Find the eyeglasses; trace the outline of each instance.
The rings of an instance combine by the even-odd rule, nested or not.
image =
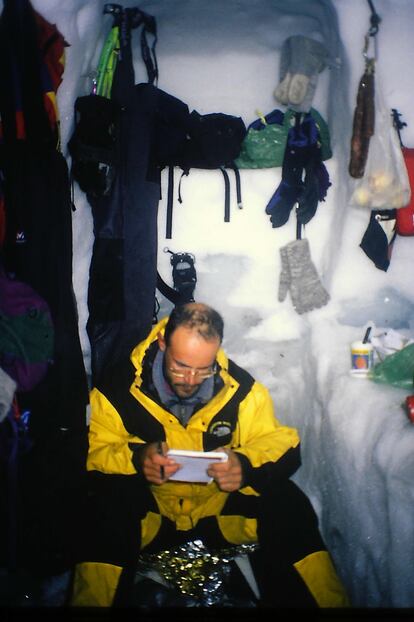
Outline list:
[[[189,376],[195,378],[204,380],[215,375],[218,366],[214,365],[211,369],[206,371],[190,368],[184,368],[180,369],[169,367],[168,370],[177,378],[185,378]]]

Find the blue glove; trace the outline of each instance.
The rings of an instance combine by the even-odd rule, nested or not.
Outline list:
[[[270,217],[273,228],[281,227],[288,221],[290,213],[294,205],[297,203],[303,188],[303,182],[291,185],[283,179],[268,203],[265,210]]]
[[[298,206],[296,214],[299,224],[306,225],[312,219],[316,212],[319,201],[323,201],[327,193],[327,189],[331,184],[329,180],[329,175],[325,166],[322,162],[311,162],[305,169],[304,187],[298,199]]]
[[[301,114],[295,114],[294,125],[289,129],[282,169],[282,181],[278,187],[265,208],[266,214],[270,215],[273,229],[282,226],[288,221],[291,210],[298,201],[304,190],[304,183],[302,179],[305,167],[309,166],[315,159],[318,152],[318,130],[310,114],[306,115],[303,120]]]

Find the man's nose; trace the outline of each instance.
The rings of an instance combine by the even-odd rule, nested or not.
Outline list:
[[[185,379],[187,384],[191,386],[198,385],[200,382],[197,374],[192,373],[192,372],[193,371],[189,370],[186,375],[186,377]]]

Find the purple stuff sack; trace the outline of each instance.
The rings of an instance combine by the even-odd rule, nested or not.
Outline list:
[[[17,391],[31,391],[46,375],[53,358],[54,346],[54,328],[51,313],[47,303],[30,285],[10,277],[0,266],[0,366],[17,384]]]

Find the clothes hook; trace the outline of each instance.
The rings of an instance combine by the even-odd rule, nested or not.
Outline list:
[[[371,16],[370,20],[371,26],[369,30],[369,36],[374,36],[378,33],[379,25],[380,21],[381,23],[381,18],[377,13],[375,10],[372,0],[367,0],[370,7],[371,12]]]

